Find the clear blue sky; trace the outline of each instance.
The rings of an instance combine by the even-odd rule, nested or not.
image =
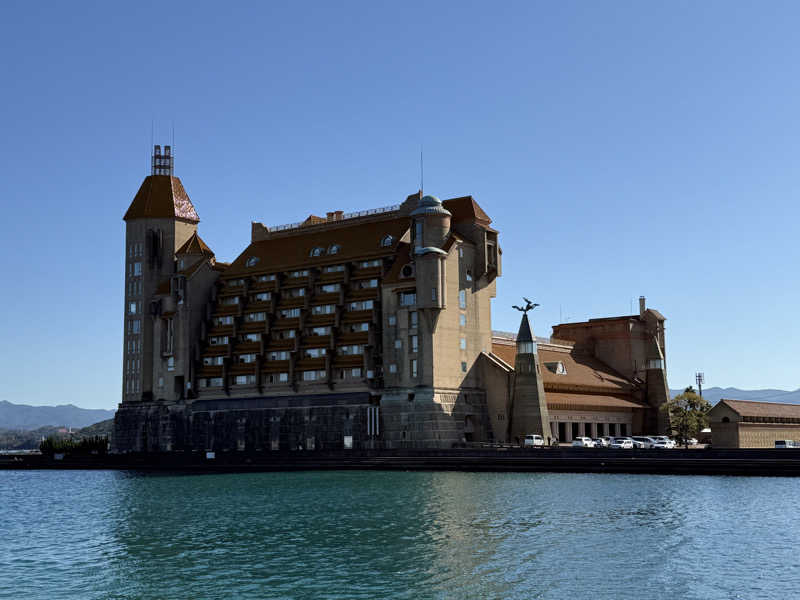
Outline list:
[[[448,3],[381,2],[205,3],[4,3],[0,23],[2,145],[0,149],[0,248],[2,255],[0,398],[20,403],[112,408],[119,402],[122,355],[124,212],[148,170],[151,123],[156,120],[156,142],[169,143],[171,123],[175,124],[176,168],[199,213],[201,234],[222,260],[233,260],[248,244],[251,219],[275,225],[336,209],[355,210],[397,203],[419,187],[419,145],[425,145],[425,190],[442,198],[472,194],[492,217],[501,234],[505,265],[493,311],[494,329],[517,329],[519,314],[509,308],[524,294],[542,304],[534,315],[535,333],[546,336],[557,321],[628,314],[640,294],[667,317],[669,383],[674,389],[692,384],[695,370],[706,372],[707,386],[800,388],[798,307],[800,111],[800,4],[773,2],[456,2]]]

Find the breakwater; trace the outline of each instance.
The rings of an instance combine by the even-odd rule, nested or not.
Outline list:
[[[152,454],[154,453],[75,456],[66,455],[59,460],[45,455],[0,455],[0,469],[110,469],[158,471],[219,472],[334,470],[407,470],[525,472],[626,473],[705,475],[800,476],[800,450],[746,449],[611,450],[571,448],[543,449],[461,449],[435,450],[412,449],[266,452],[217,452],[212,459],[202,452]]]

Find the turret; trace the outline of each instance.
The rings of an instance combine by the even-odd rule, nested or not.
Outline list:
[[[175,273],[175,254],[196,232],[199,218],[179,178],[173,176],[174,157],[169,146],[156,145],[153,152],[151,174],[145,178],[124,216],[126,227],[126,287],[125,292],[122,402],[153,398],[154,319],[150,305],[157,288]]]
[[[420,308],[434,309],[436,313],[432,314],[431,327],[434,328],[438,309],[446,308],[446,278],[445,261],[448,253],[441,249],[450,232],[451,213],[443,207],[441,202],[438,198],[429,195],[421,198],[416,209],[411,212],[413,253],[416,264],[417,304]]]

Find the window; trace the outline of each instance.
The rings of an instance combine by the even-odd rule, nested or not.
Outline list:
[[[344,271],[345,267],[344,265],[332,265],[330,266],[326,266],[321,270],[325,273],[329,273],[340,272]]]
[[[304,357],[311,358],[318,358],[326,356],[327,352],[326,348],[308,348],[304,350]]]
[[[466,272],[466,281],[471,282],[472,280],[472,275],[470,270],[468,269]]]
[[[390,365],[389,363],[389,372],[392,373],[396,373],[397,371],[397,366],[395,363],[391,363]]]
[[[249,353],[247,354],[242,354],[238,356],[239,362],[241,363],[248,364],[255,363],[257,355],[253,353]]]
[[[373,300],[366,300],[364,301],[360,301],[350,302],[347,306],[348,311],[354,311],[373,310]]]
[[[458,250],[458,254],[459,258],[463,258],[464,254],[463,246],[459,245]]]
[[[286,291],[286,292],[288,296],[293,298],[297,297],[301,297],[305,296],[306,289],[304,288],[291,288]]]
[[[325,249],[321,247],[313,247],[310,253],[311,258],[312,257],[316,257],[323,256],[325,253]]]
[[[308,276],[308,270],[297,270],[288,273],[288,277],[293,278],[303,277]]]
[[[464,290],[459,290],[459,308],[464,309],[466,309],[466,291]]]
[[[266,302],[270,300],[271,296],[270,292],[261,292],[253,295],[250,299],[254,302]]]
[[[227,280],[226,285],[228,287],[237,287],[244,286],[245,282],[246,281],[242,278],[238,279]]]
[[[228,336],[211,336],[209,339],[209,345],[224,345],[228,344],[229,340]]]
[[[203,357],[203,364],[206,366],[219,366],[223,365],[224,360],[224,356],[212,356],[208,357]]]
[[[461,364],[461,371],[463,372],[467,372],[467,363],[462,361]]]
[[[255,256],[251,256],[246,259],[246,266],[249,267],[254,267],[261,260],[257,257]]]
[[[361,261],[356,264],[358,268],[369,268],[378,267],[382,264],[380,259],[372,259],[374,260]]]
[[[363,354],[363,345],[345,345],[337,347],[337,354],[343,356],[354,355],[358,355]]]
[[[261,333],[246,333],[241,336],[241,342],[246,343],[259,342],[261,338]]]
[[[332,244],[328,249],[328,254],[333,255],[338,254],[341,248],[342,247],[338,244]]]
[[[300,308],[293,308],[289,309],[283,309],[279,311],[279,315],[283,318],[298,318],[300,315]]]
[[[331,334],[331,327],[327,326],[321,326],[319,327],[314,327],[309,330],[308,334],[312,336],[325,336]]]
[[[267,380],[269,384],[278,383],[283,383],[288,382],[288,373],[282,372],[284,373],[271,373],[267,375]]]
[[[286,329],[284,330],[280,330],[276,331],[275,335],[280,339],[291,339],[296,337],[296,333],[294,329]]]
[[[437,289],[436,287],[432,287],[431,290],[431,300],[434,302],[438,301],[437,300]]]
[[[397,320],[395,315],[389,315],[388,318],[388,325],[393,326],[395,326]]]
[[[132,329],[131,332],[135,334],[137,334],[141,332],[141,320],[139,319],[132,319],[134,320],[130,321]]]
[[[417,221],[415,224],[415,246],[420,248],[423,244],[423,225],[422,221]]]
[[[361,332],[365,332],[369,331],[369,323],[365,323],[352,323],[347,326],[347,330],[352,333]]]
[[[402,347],[402,342],[400,339],[396,339],[395,342],[394,347],[395,345],[395,349],[401,349]]]
[[[245,320],[249,322],[257,322],[266,320],[266,312],[255,312],[253,313],[245,313]]]
[[[260,282],[264,282],[273,281],[277,278],[275,274],[269,274],[267,275],[261,275],[257,277],[257,281]]]
[[[335,311],[335,305],[330,304],[328,305],[318,305],[312,306],[312,314],[314,315],[329,314],[333,314]]]
[[[467,346],[467,343],[466,338],[462,337],[460,339],[459,346],[461,350],[466,350]]]
[[[412,377],[416,377],[418,373],[418,363],[417,359],[412,359],[410,363],[411,367],[411,375]]]
[[[129,305],[129,314],[138,314],[138,303],[136,302],[130,302]]]
[[[416,311],[409,311],[409,328],[414,328],[418,327],[418,312]]]
[[[411,335],[413,336],[409,336],[409,344],[410,352],[414,353],[418,352],[418,336],[416,335]]]
[[[280,361],[289,360],[289,351],[270,351],[267,356],[269,361]]]
[[[237,296],[231,296],[229,297],[225,297],[220,299],[220,304],[225,305],[235,305],[239,304],[239,297]]]
[[[303,371],[303,381],[314,381],[321,380],[326,378],[326,371],[322,370],[315,370],[311,371]]]
[[[206,378],[206,387],[222,387],[223,385],[223,378],[221,377],[214,377],[210,378]]]
[[[394,237],[388,234],[383,236],[380,243],[381,247],[390,247],[393,245],[394,241]]]
[[[336,293],[340,291],[341,287],[340,283],[334,283],[332,284],[324,284],[319,287],[319,293]]]
[[[378,288],[378,279],[367,279],[365,280],[360,280],[354,283],[357,289],[361,289]]]
[[[180,258],[178,261],[178,270],[182,270],[184,269],[184,265],[185,263],[184,258]]]
[[[399,304],[402,306],[412,306],[416,304],[416,292],[401,292],[399,295]]]
[[[135,262],[137,263],[133,263],[133,275],[136,276],[141,276],[142,274],[142,263],[140,262]]]
[[[234,385],[252,385],[256,383],[256,376],[253,374],[246,375],[236,375],[234,379]]]
[[[175,361],[174,356],[169,356],[167,360],[167,371],[174,371],[175,367]]]
[[[212,319],[212,323],[216,326],[232,325],[234,320],[233,316],[227,315],[229,316],[225,316],[215,317]]]
[[[362,372],[361,368],[355,367],[357,368],[352,368],[350,371],[350,376],[356,378],[360,378]]]
[[[459,317],[459,324],[461,327],[465,327],[466,325],[466,315],[464,314],[460,314]]]

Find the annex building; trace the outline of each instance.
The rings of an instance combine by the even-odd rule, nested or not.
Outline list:
[[[232,263],[220,262],[198,233],[199,216],[179,178],[174,176],[171,147],[154,146],[152,173],[144,180],[126,212],[126,276],[122,391],[112,442],[115,451],[252,451],[379,447],[445,447],[472,442],[507,442],[536,431],[566,441],[577,435],[629,434],[664,430],[657,407],[667,399],[663,315],[642,305],[639,315],[558,325],[547,342],[534,340],[526,313],[517,336],[492,333],[491,304],[502,269],[502,251],[491,218],[470,195],[442,201],[418,191],[395,205],[353,213],[336,210],[287,225],[267,226],[253,221],[249,243]]]
[[[766,402],[721,399],[711,410],[709,416],[713,448],[774,448],[777,440],[789,440],[800,441],[800,405]]]

